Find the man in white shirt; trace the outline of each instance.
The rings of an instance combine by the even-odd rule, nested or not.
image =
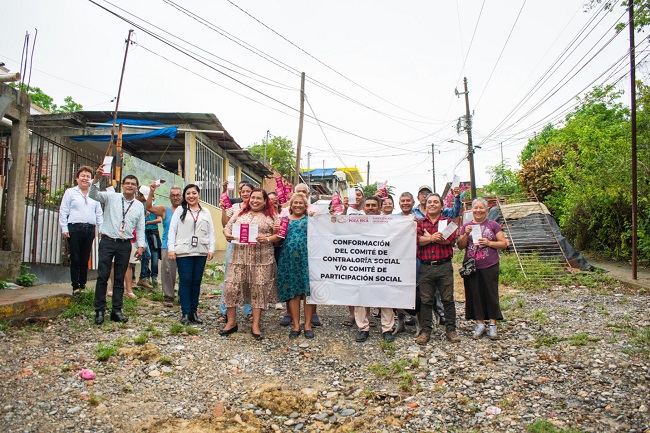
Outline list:
[[[103,174],[103,164],[95,173],[94,181],[90,188],[89,197],[104,204],[104,219],[101,229],[102,237],[99,246],[98,280],[96,284],[94,304],[96,314],[95,323],[101,325],[104,321],[104,313],[106,305],[106,289],[112,266],[114,266],[114,278],[112,308],[110,319],[116,322],[126,323],[129,319],[122,314],[122,303],[124,291],[124,277],[128,267],[131,254],[131,240],[135,229],[137,244],[136,258],[141,258],[146,245],[144,230],[145,226],[144,205],[134,197],[138,187],[138,179],[132,175],[126,175],[122,181],[122,193],[99,191],[99,183]]]

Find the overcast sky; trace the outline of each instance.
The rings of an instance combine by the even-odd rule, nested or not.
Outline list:
[[[619,87],[628,89],[627,64],[628,30],[617,36],[612,28],[626,12],[618,6],[611,14],[597,8],[585,12],[584,0],[506,1],[459,0],[439,1],[330,0],[326,1],[196,0],[93,1],[139,25],[141,30],[87,0],[20,0],[3,4],[3,36],[0,40],[0,61],[12,70],[19,70],[25,32],[36,38],[31,84],[40,87],[60,105],[69,94],[87,110],[113,110],[128,30],[134,28],[136,45],[130,47],[120,106],[125,111],[213,112],[242,147],[262,142],[268,132],[297,142],[300,72],[307,73],[302,168],[307,167],[307,151],[312,167],[359,167],[365,179],[369,161],[371,182],[386,180],[398,190],[416,192],[419,185],[432,183],[431,147],[434,143],[437,190],[455,173],[468,180],[467,146],[449,140],[468,141],[466,132],[456,133],[458,118],[466,113],[464,95],[456,96],[453,90],[463,91],[463,76],[468,78],[474,137],[477,185],[489,183],[488,167],[500,163],[502,142],[504,159],[516,168],[518,156],[526,142],[547,123],[561,121],[577,98],[594,84],[619,82]],[[637,58],[644,58],[647,42],[640,43]],[[178,47],[180,52],[150,35],[148,31]]]

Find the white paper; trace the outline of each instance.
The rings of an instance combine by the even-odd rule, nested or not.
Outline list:
[[[159,187],[161,184],[166,182],[166,180],[162,179],[158,179],[154,181],[157,187]]]
[[[356,189],[354,188],[348,188],[347,192],[348,200],[348,205],[354,205],[357,203],[356,198]]]
[[[446,220],[439,220],[438,223],[438,229],[437,231],[442,233],[446,228],[448,224],[448,221]]]
[[[454,188],[459,187],[460,183],[460,177],[454,174],[452,184],[452,188]]]
[[[234,190],[235,186],[235,177],[233,176],[229,176],[228,179],[228,185],[227,189],[230,190]]]
[[[257,244],[257,239],[259,231],[258,225],[256,224],[249,224],[249,236],[248,240],[249,240],[248,244]]]
[[[346,215],[364,215],[366,214],[362,211],[351,207],[348,207]]]
[[[248,244],[257,244],[256,238],[258,237],[259,228],[257,224],[249,224],[249,233],[248,237],[249,241]],[[231,242],[233,243],[240,244],[239,240],[240,238],[240,231],[241,227],[240,224],[233,224],[232,229],[232,236],[236,239]]]
[[[103,176],[110,176],[113,158],[113,156],[105,156],[103,162]]]
[[[479,245],[479,239],[482,238],[481,226],[479,225],[472,225],[472,229],[471,233],[472,239],[474,245]]]
[[[457,230],[458,226],[453,222],[450,222],[441,233],[443,237],[445,240],[449,238],[454,231]]]

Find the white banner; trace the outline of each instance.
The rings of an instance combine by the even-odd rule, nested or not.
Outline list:
[[[412,216],[334,215],[320,215],[309,218],[308,239],[310,283],[310,296],[306,299],[309,304],[316,304],[385,307],[413,309],[415,305],[416,265],[416,224]]]

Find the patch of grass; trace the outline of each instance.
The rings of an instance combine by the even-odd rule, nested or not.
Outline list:
[[[158,362],[162,365],[172,365],[173,360],[171,357],[165,356],[161,356]]]
[[[224,280],[223,263],[213,262],[208,262],[205,267],[202,282],[209,284],[218,284]]]
[[[396,346],[394,342],[390,342],[382,340],[381,340],[379,344],[382,351],[388,355],[393,356],[396,350]]]
[[[401,390],[406,391],[411,391],[411,386],[413,382],[414,378],[413,374],[411,373],[402,373],[400,376],[399,387]]]
[[[541,324],[548,324],[549,320],[547,314],[548,310],[544,308],[542,309],[533,310],[532,315],[531,313],[531,318]]]
[[[87,291],[82,293],[79,297],[73,299],[73,301],[71,305],[63,311],[59,317],[65,319],[69,318],[82,317],[84,318],[93,316],[95,311],[94,310],[94,291]]]
[[[148,337],[146,333],[142,333],[133,339],[133,340],[136,345],[143,345],[148,342]]]
[[[61,372],[67,372],[71,371],[71,366],[67,364],[65,364],[60,367]]]
[[[534,347],[538,348],[542,346],[546,346],[546,347],[554,345],[564,341],[564,338],[556,336],[552,336],[550,337],[540,337],[536,338],[534,345]]]
[[[189,326],[185,326],[185,332],[189,335],[197,335],[201,332],[200,331],[199,329],[188,325]]]
[[[133,387],[129,384],[124,384],[122,388],[122,392],[126,394],[127,393],[132,393],[133,391]]]
[[[118,348],[112,344],[98,343],[94,351],[95,356],[98,361],[106,361],[112,356],[116,355],[118,351]]]
[[[138,290],[134,290],[134,291],[139,297],[148,299],[152,301],[159,302],[163,302],[164,300],[164,296],[162,292],[160,291],[151,291],[136,289]]]
[[[636,335],[630,340],[630,344],[634,345],[636,351],[643,353],[646,357],[650,357],[650,327],[646,327],[642,329],[636,329],[634,333]]]
[[[202,301],[200,302],[199,303],[197,307],[200,309],[204,309],[208,307],[208,306],[207,302]]]
[[[608,310],[603,306],[601,306],[601,307],[597,309],[597,312],[604,315],[608,315],[610,314]]]
[[[582,433],[585,431],[573,428],[565,429],[554,426],[550,421],[544,420],[537,420],[528,426],[527,425],[527,430],[531,433]]]
[[[198,335],[201,331],[197,328],[193,327],[189,325],[184,325],[177,322],[171,325],[169,331],[170,335],[178,335],[184,333],[188,334],[189,335]]]
[[[600,341],[600,337],[590,336],[585,333],[579,333],[571,336],[566,340],[573,346],[584,346],[588,344],[588,342],[595,342]]]
[[[373,373],[377,376],[382,378],[386,378],[390,377],[391,373],[390,369],[386,366],[382,364],[376,363],[374,363],[367,367],[367,369],[371,372]]]
[[[98,406],[104,398],[103,397],[98,395],[93,392],[90,396],[88,402],[93,406]]]
[[[182,324],[178,323],[173,323],[170,327],[169,333],[171,334],[169,335],[176,335],[181,334],[184,330],[185,327]]]
[[[162,331],[158,330],[154,330],[150,332],[151,336],[157,338],[162,337],[163,334]]]

